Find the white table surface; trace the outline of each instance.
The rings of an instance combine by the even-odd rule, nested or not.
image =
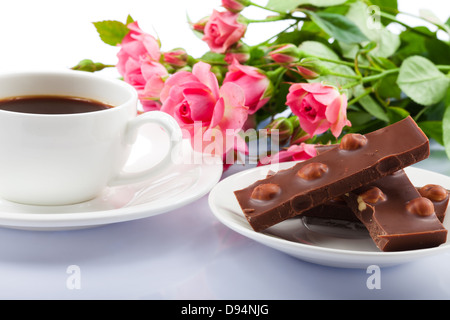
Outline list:
[[[236,233],[220,223],[209,209],[206,196],[180,209],[153,217],[83,230],[47,232],[0,228],[0,299],[252,299],[446,299],[450,298],[450,253],[429,257],[410,263],[381,270],[381,288],[369,290],[366,284],[369,274],[363,269],[346,269],[321,266],[302,261],[258,243]],[[191,35],[185,22],[186,11],[194,21],[206,15],[219,6],[220,1],[84,1],[29,0],[25,1],[13,1],[1,6],[0,15],[3,42],[0,54],[0,72],[21,69],[68,68],[85,58],[114,63],[117,50],[102,43],[90,22],[108,19],[124,20],[129,13],[140,22],[142,28],[152,33],[154,28],[162,40],[164,49],[183,46],[196,57],[206,49],[200,41]],[[450,164],[441,148],[433,149],[432,157],[415,166],[450,175]],[[446,21],[449,12],[448,2],[428,0],[427,5]],[[71,275],[69,266],[76,266],[81,286],[72,289],[66,284]],[[421,1],[399,1],[403,9],[416,13]],[[233,167],[223,177],[242,169]]]

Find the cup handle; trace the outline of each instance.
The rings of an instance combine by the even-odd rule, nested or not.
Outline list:
[[[160,162],[148,169],[137,172],[122,172],[107,185],[112,186],[122,185],[132,183],[140,182],[150,178],[161,172],[174,162],[173,156],[178,156],[181,149],[182,137],[182,132],[177,122],[167,113],[159,111],[152,111],[140,115],[130,121],[127,126],[125,138],[126,143],[133,144],[136,139],[138,130],[142,125],[150,123],[159,125],[168,135],[170,139],[170,145],[166,155],[164,157]]]

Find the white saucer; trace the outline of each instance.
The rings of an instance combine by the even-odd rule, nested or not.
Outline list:
[[[291,167],[294,162],[277,164],[275,168],[270,166],[258,167],[237,173],[219,182],[211,191],[209,197],[209,205],[215,216],[225,225],[235,231],[251,239],[300,259],[317,264],[335,267],[352,268],[366,268],[372,265],[383,267],[401,264],[413,261],[426,256],[450,252],[450,236],[445,244],[434,248],[397,252],[381,252],[375,245],[364,228],[358,228],[356,224],[345,224],[337,225],[312,223],[305,218],[293,218],[278,224],[262,232],[255,232],[248,223],[244,216],[232,191],[244,188],[257,180],[264,178],[270,169],[274,171]],[[450,177],[418,168],[409,167],[405,170],[413,184],[420,186],[430,183],[438,184],[450,190]],[[445,228],[450,229],[450,219],[448,217],[444,222]]]
[[[193,152],[189,141],[185,140],[182,147],[181,158],[173,165],[150,180],[139,183],[107,188],[100,196],[90,201],[72,205],[62,206],[36,206],[19,204],[0,199],[0,226],[17,229],[47,231],[77,229],[85,228],[149,217],[170,211],[192,202],[207,194],[220,179],[223,169],[222,160]],[[126,167],[128,171],[138,170],[142,165],[146,167],[159,161],[158,155],[163,155],[168,137],[154,125],[147,125],[138,137],[137,146],[133,150]],[[152,137],[152,141],[147,137]]]

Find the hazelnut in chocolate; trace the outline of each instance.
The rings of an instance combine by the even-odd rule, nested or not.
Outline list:
[[[449,200],[449,193],[446,189],[439,185],[433,184],[429,184],[422,187],[418,188],[418,192],[422,195],[420,196],[427,198],[432,201],[438,218],[442,223],[444,221],[445,215]]]

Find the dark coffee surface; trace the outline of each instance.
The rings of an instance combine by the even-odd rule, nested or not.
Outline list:
[[[17,97],[0,100],[0,109],[10,111],[23,113],[44,114],[68,114],[92,112],[111,108],[112,106],[93,100],[83,98],[64,96],[25,96],[21,97]]]

